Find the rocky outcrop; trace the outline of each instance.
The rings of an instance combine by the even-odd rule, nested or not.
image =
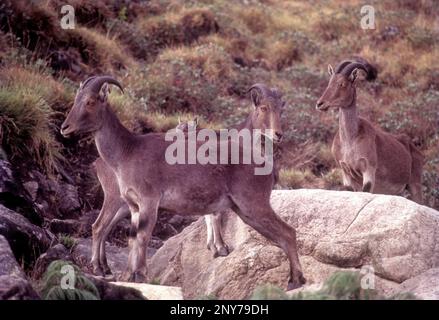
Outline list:
[[[304,190],[283,190],[273,191],[271,202],[276,213],[297,230],[299,249],[304,274],[310,284],[322,283],[335,270],[354,269],[370,274],[373,270],[374,284],[379,292],[384,295],[406,288],[412,289],[415,295],[423,288],[413,286],[409,280],[422,275],[429,276],[428,270],[439,267],[439,212],[400,197],[347,192]],[[193,298],[209,294],[213,294],[221,298],[247,298],[258,285],[269,283],[285,288],[288,278],[288,265],[286,255],[278,248],[269,243],[261,236],[242,222],[235,214],[229,213],[224,220],[224,237],[232,252],[226,257],[213,258],[211,253],[206,249],[206,233],[204,221],[200,219],[176,236],[169,239],[150,260],[150,277],[160,279],[162,285],[182,286],[185,298]]]
[[[432,268],[421,274],[403,282],[400,286],[396,287],[393,291],[394,294],[399,294],[407,292],[415,293],[417,298],[429,300],[439,300],[439,268]]]
[[[11,300],[34,299],[38,299],[39,297],[30,284],[24,273],[20,268],[5,237],[0,235],[0,300],[13,299]]]
[[[130,288],[138,290],[146,300],[182,300],[183,298],[182,292],[181,288],[177,287],[164,286],[141,283],[121,282],[112,282],[111,284],[124,288]]]
[[[1,205],[0,206],[0,235],[3,235],[8,241],[16,257],[22,257],[26,263],[35,261],[41,253],[45,252],[49,247],[52,240],[53,236],[45,230],[29,222],[29,220],[23,216]]]

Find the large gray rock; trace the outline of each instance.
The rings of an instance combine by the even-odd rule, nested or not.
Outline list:
[[[304,274],[310,284],[323,282],[332,272],[342,269],[362,269],[372,267],[374,271],[376,288],[382,295],[395,291],[401,283],[439,266],[439,212],[400,197],[348,192],[304,190],[277,190],[272,193],[271,203],[276,213],[297,230],[299,251]],[[245,224],[233,213],[226,215],[224,226],[225,239],[232,251],[229,256],[213,259],[212,255],[206,248],[206,231],[203,219],[197,221],[178,235],[169,239],[150,261],[150,277],[158,279],[165,285],[182,286],[185,298],[194,298],[212,293],[221,298],[247,298],[258,285],[269,283],[285,287],[288,279],[288,265],[286,255]]]
[[[13,254],[6,238],[0,235],[0,300],[10,299],[14,300],[31,299],[38,299],[39,297],[27,279],[24,273],[20,268]]]
[[[417,298],[429,300],[439,300],[439,268],[432,268],[421,274],[403,282],[400,286],[396,287],[393,291],[394,294],[399,294],[407,292],[410,292],[416,295]]]
[[[29,222],[29,220],[23,216],[1,205],[0,206],[0,235],[3,235],[8,241],[16,257],[23,257],[26,262],[33,262],[42,253],[46,251],[49,247],[52,239],[52,235],[43,229]]]
[[[35,207],[31,197],[24,187],[15,179],[13,170],[11,164],[6,160],[1,159],[2,155],[4,152],[0,147],[0,204],[13,210],[18,211],[27,218],[34,224],[41,225],[43,221],[42,217]]]

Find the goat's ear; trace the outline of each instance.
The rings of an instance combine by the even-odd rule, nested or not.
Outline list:
[[[349,77],[349,80],[354,83],[357,79],[362,78],[360,77],[359,76],[359,69],[357,68],[355,69],[351,72],[351,73]]]
[[[330,65],[332,64],[328,64],[328,73],[331,77],[334,73],[334,71],[332,66]]]
[[[100,91],[99,97],[102,102],[105,102],[107,99],[110,92],[110,86],[106,83],[104,83]]]
[[[261,102],[261,96],[258,90],[251,90],[250,93],[252,103],[255,108],[259,106]]]
[[[180,126],[181,122],[181,118],[182,117],[178,116],[178,123]]]
[[[363,69],[359,68],[357,68],[351,73],[350,80],[353,82],[357,82],[366,80],[368,75]]]

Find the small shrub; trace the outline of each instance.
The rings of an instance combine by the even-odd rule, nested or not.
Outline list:
[[[329,300],[394,300],[398,299],[403,300],[409,300],[416,299],[416,296],[410,293],[402,293],[388,297],[383,297],[378,295],[374,289],[361,289],[361,275],[359,272],[349,271],[336,271],[327,279],[320,290],[314,291],[303,291],[290,295],[280,288],[272,285],[266,285],[257,287],[251,297],[252,300]]]
[[[292,169],[281,169],[279,173],[279,185],[283,188],[290,189],[294,189],[303,188],[309,186],[316,178],[309,169],[302,170]]]
[[[333,168],[327,173],[323,176],[324,185],[325,189],[337,189],[342,186],[342,180],[343,182],[341,169],[337,168]]]
[[[273,68],[279,71],[283,69],[292,65],[294,61],[300,61],[301,58],[299,49],[294,42],[290,41],[278,41],[273,43],[271,48],[268,52],[270,53],[268,58]]]
[[[72,237],[69,235],[61,234],[59,237],[59,242],[65,246],[66,248],[70,249],[74,247],[76,243],[76,240]]]
[[[102,70],[118,70],[122,68],[127,68],[132,67],[135,63],[133,59],[127,54],[126,50],[119,42],[116,37],[110,38],[102,34],[94,29],[90,29],[85,27],[77,27],[71,31],[70,36],[72,45],[81,49],[81,54],[83,57],[85,62],[89,64],[93,67]]]
[[[191,9],[185,9],[178,12],[171,12],[167,14],[142,20],[138,24],[138,29],[141,34],[148,35],[148,44],[147,51],[155,55],[159,53],[160,49],[169,46],[174,46],[180,44],[190,44],[202,36],[218,31],[218,26],[214,16],[210,10],[203,8],[193,8]]]
[[[264,285],[256,288],[251,297],[251,300],[286,300],[289,298],[285,291],[280,288],[276,286],[270,285]]]
[[[204,295],[203,295],[197,298],[197,300],[219,300],[217,296],[215,294],[211,293],[210,294]]]
[[[417,27],[413,27],[408,30],[407,39],[414,49],[428,49],[435,45],[438,41],[439,33],[436,32],[430,29],[423,28]]]
[[[0,78],[0,142],[14,164],[34,163],[47,173],[54,173],[63,159],[60,153],[60,146],[54,136],[51,125],[52,119],[57,113],[53,110],[66,103],[71,96],[64,87],[52,79],[49,75],[39,72],[17,67],[3,69]]]
[[[347,30],[355,30],[356,27],[359,28],[359,26],[356,26],[353,22],[354,19],[351,19],[350,15],[344,12],[337,14],[325,15],[321,15],[320,18],[314,26],[315,31],[319,34],[321,38],[327,41],[330,41],[339,39],[341,35],[345,34]],[[359,21],[359,19],[355,19],[355,21]]]
[[[256,34],[264,32],[272,22],[271,21],[271,17],[264,8],[253,7],[249,9],[245,8],[239,11],[239,16],[244,22],[250,31]]]
[[[83,275],[81,271],[77,266],[62,260],[56,260],[49,265],[43,277],[41,293],[43,299],[48,300],[98,300],[100,297],[98,290],[94,284],[89,279]],[[66,274],[61,272],[66,265],[73,269],[74,283],[74,289],[67,288],[63,289],[61,286],[62,280]]]

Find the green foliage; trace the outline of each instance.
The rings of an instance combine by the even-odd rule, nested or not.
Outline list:
[[[211,294],[204,295],[197,298],[196,300],[218,300],[218,298],[215,294],[211,293]]]
[[[12,161],[28,161],[32,159],[45,171],[49,173],[53,172],[57,167],[62,157],[59,151],[60,147],[51,132],[50,125],[50,119],[53,112],[47,99],[43,92],[39,92],[19,84],[0,85],[0,126],[1,124],[0,137],[1,145],[10,156]]]
[[[280,288],[275,286],[269,285],[264,285],[256,288],[251,298],[251,300],[286,300],[289,298],[287,294]]]
[[[378,295],[375,290],[361,288],[361,276],[359,272],[347,271],[336,271],[327,279],[320,290],[314,291],[304,291],[291,295],[286,294],[284,290],[276,286],[270,285],[264,285],[256,288],[251,297],[252,300],[336,300],[372,300],[376,299],[383,300],[407,300],[416,299],[415,295],[408,293],[403,293],[388,297],[383,297]]]
[[[46,300],[99,300],[99,293],[96,287],[89,279],[85,277],[77,266],[62,260],[58,260],[52,262],[48,267],[43,278],[43,284],[41,292],[42,297]],[[63,267],[68,265],[72,267],[74,271],[74,277],[75,281],[73,290],[68,288],[64,289],[61,286],[62,277],[66,275],[61,272]]]
[[[69,235],[61,234],[59,237],[59,242],[65,246],[66,248],[70,249],[74,247],[76,243],[76,241],[73,237]]]

